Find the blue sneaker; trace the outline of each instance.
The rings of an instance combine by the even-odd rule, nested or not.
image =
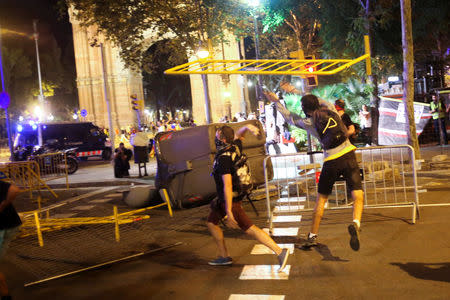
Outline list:
[[[281,272],[285,267],[286,266],[289,255],[289,250],[287,249],[282,249],[282,250],[281,254],[277,256],[279,263],[280,267],[278,271],[279,272]]]
[[[223,257],[219,256],[219,257],[213,260],[208,262],[209,265],[217,266],[221,266],[230,265],[232,264],[232,258],[230,257]]]

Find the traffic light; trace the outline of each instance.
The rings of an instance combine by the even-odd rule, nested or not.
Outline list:
[[[304,77],[306,80],[307,85],[311,87],[319,85],[318,84],[318,82],[317,75],[307,75]],[[305,65],[305,69],[310,73],[312,73],[316,72],[317,68],[316,69],[317,64],[312,62],[313,63],[308,63]],[[315,56],[313,55],[309,55],[311,56],[306,56],[305,59],[315,59]]]
[[[142,110],[143,108],[143,101],[137,99],[137,95],[136,94],[132,94],[130,97],[131,99],[132,109],[135,110]]]

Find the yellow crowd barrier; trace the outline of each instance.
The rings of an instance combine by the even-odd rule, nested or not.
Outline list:
[[[113,206],[113,215],[108,216],[96,217],[57,218],[50,218],[48,209],[46,212],[46,216],[42,219],[39,214],[44,211],[36,211],[28,212],[23,214],[23,223],[21,227],[21,232],[18,237],[26,237],[32,235],[37,234],[39,245],[43,248],[43,232],[57,231],[63,229],[77,226],[107,224],[114,224],[114,232],[116,241],[120,242],[120,236],[119,225],[132,223],[135,222],[150,218],[150,216],[142,214],[146,211],[163,206],[167,206],[170,217],[173,217],[172,209],[169,201],[166,200],[164,203],[140,209],[130,211],[118,214],[117,206]]]
[[[25,161],[23,162],[16,162],[0,163],[0,178],[4,180],[12,183],[16,185],[24,192],[29,192],[31,200],[33,197],[33,193],[37,191],[38,210],[41,206],[41,194],[40,192],[42,188],[46,189],[56,198],[59,196],[47,185],[45,181],[41,179],[39,164],[35,161]]]

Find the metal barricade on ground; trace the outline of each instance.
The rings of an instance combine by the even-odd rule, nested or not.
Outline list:
[[[11,243],[12,253],[9,258],[17,265],[26,269],[29,275],[25,280],[29,282],[24,285],[29,286],[96,268],[169,247],[179,245],[180,243],[154,249],[150,246],[158,240],[154,235],[155,225],[146,221],[151,218],[149,211],[161,207],[167,207],[169,218],[174,217],[168,197],[161,203],[148,207],[130,210],[127,206],[116,203],[112,205],[106,204],[103,199],[95,203],[105,203],[93,207],[90,197],[77,201],[64,201],[36,211],[29,212],[23,214],[23,222],[18,237]],[[62,214],[61,212],[74,211],[79,210],[78,217],[67,217],[68,213]],[[165,210],[157,210],[153,214],[166,215]],[[106,188],[105,191],[112,191],[112,188]],[[165,223],[158,226],[168,226]]]
[[[415,223],[419,205],[419,201],[414,152],[413,148],[408,145],[398,145],[394,146],[386,146],[359,148],[355,151],[361,172],[364,195],[364,209],[371,208],[412,207],[412,223]],[[310,211],[314,209],[315,202],[317,195],[317,185],[323,161],[323,153],[297,153],[266,157],[264,163],[266,199],[270,230],[272,230],[274,217],[279,213],[288,214],[303,211]],[[326,206],[327,209],[337,209],[352,208],[351,196],[347,190],[345,181],[339,179],[335,184]],[[269,159],[273,166],[273,179],[269,180],[268,176],[270,167]]]

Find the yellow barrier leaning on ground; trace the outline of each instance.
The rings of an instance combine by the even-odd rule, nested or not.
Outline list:
[[[50,218],[47,210],[46,218],[40,219],[39,216],[40,211],[36,211],[25,213],[23,216],[23,223],[21,227],[21,232],[18,237],[24,237],[37,234],[40,247],[44,245],[42,233],[59,230],[66,228],[84,225],[103,224],[114,224],[114,232],[116,241],[120,242],[120,236],[119,225],[131,223],[151,218],[149,215],[137,215],[140,213],[163,206],[167,206],[170,217],[173,217],[171,206],[169,201],[164,201],[166,202],[157,205],[127,212],[119,214],[117,211],[117,206],[113,206],[113,215],[101,217],[90,217],[68,218]]]

